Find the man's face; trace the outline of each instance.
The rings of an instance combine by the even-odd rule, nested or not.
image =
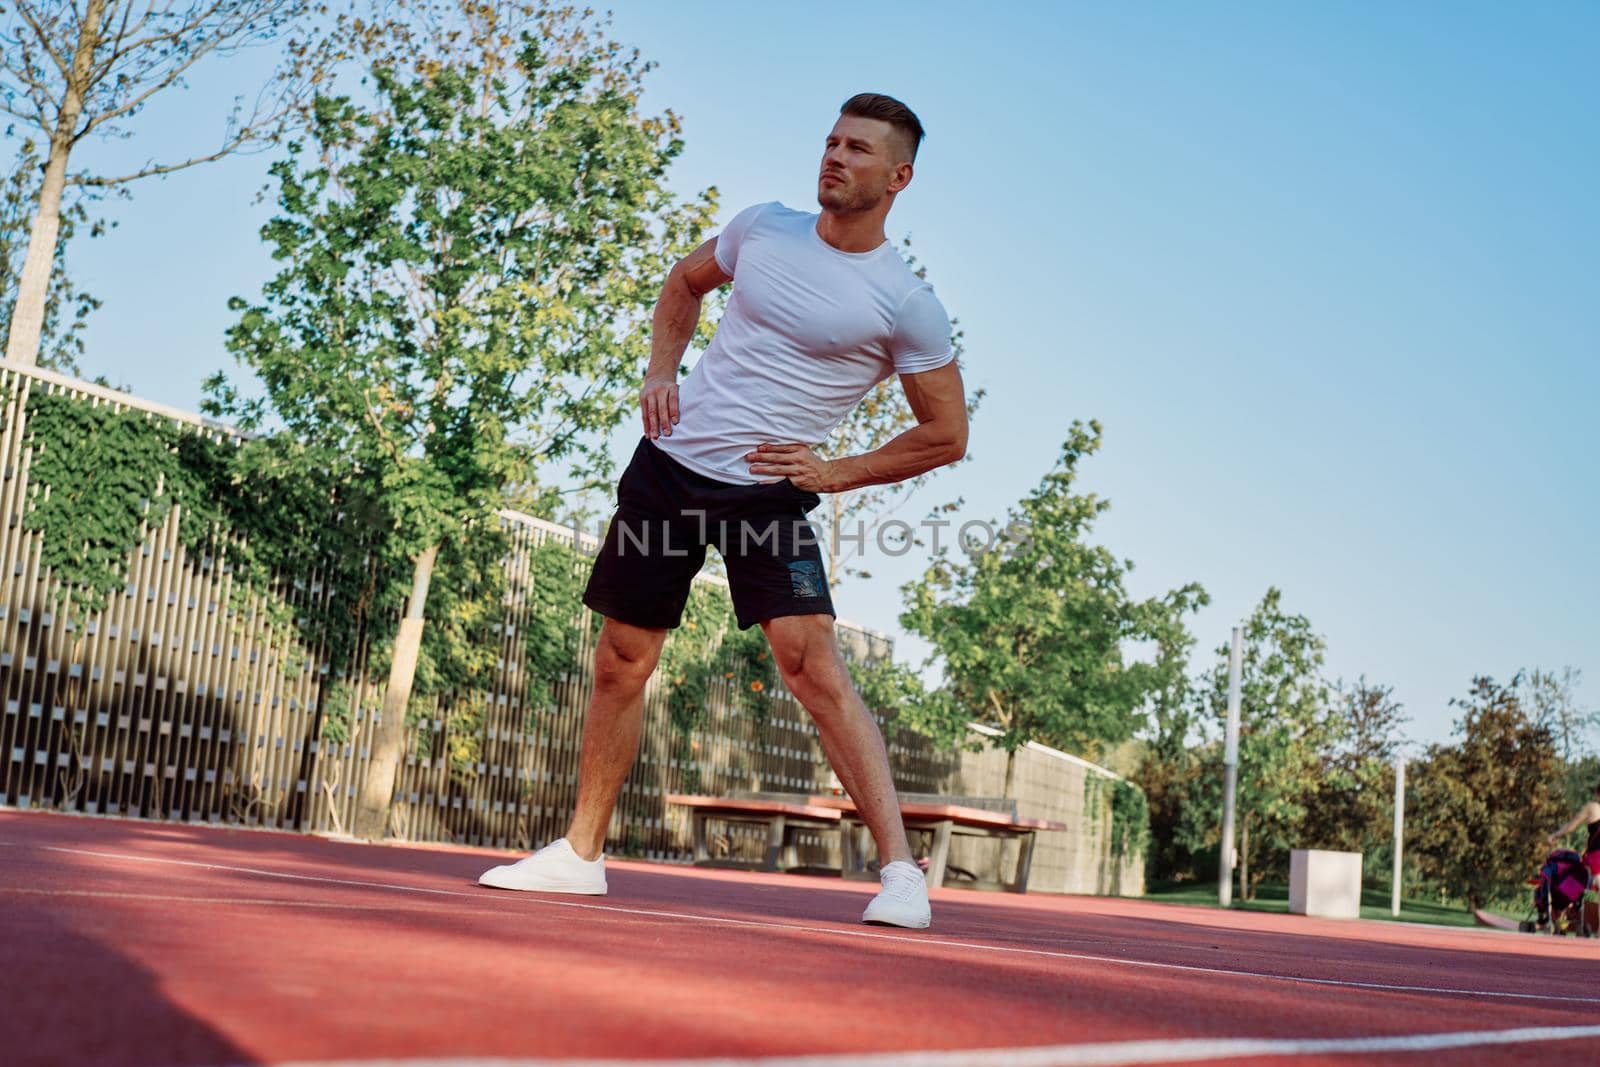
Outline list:
[[[911,164],[902,158],[904,152],[892,126],[886,121],[842,114],[828,136],[819,174],[818,203],[830,211],[850,213],[873,209],[888,195],[905,187],[911,176]]]

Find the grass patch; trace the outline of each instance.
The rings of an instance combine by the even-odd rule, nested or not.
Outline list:
[[[1391,920],[1443,926],[1472,927],[1477,925],[1470,909],[1426,900],[1402,899],[1400,915],[1392,916],[1390,893],[1383,889],[1364,889],[1362,895],[1361,918]],[[1147,886],[1146,899],[1161,903],[1170,903],[1217,907],[1217,885],[1213,882],[1152,882]],[[1245,901],[1234,899],[1233,908],[1237,910],[1288,913],[1288,886],[1268,884],[1258,887],[1256,899]],[[1522,917],[1502,909],[1484,909],[1490,912],[1514,919]]]

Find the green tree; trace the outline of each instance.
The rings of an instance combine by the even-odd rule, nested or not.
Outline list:
[[[1568,815],[1561,802],[1557,781],[1558,755],[1550,729],[1532,721],[1513,686],[1502,686],[1489,677],[1477,677],[1468,698],[1451,702],[1463,711],[1456,725],[1456,743],[1431,745],[1408,781],[1409,807],[1408,847],[1423,874],[1446,897],[1465,900],[1472,907],[1517,899],[1523,892],[1522,883],[1546,852],[1545,837]]]
[[[40,177],[30,202],[26,256],[19,265],[8,318],[6,359],[23,364],[37,363],[50,307],[49,291],[61,245],[70,234],[69,221],[81,203],[74,195],[121,191],[139,179],[172,173],[276,138],[327,65],[327,53],[292,40],[287,42],[289,60],[248,113],[236,105],[216,149],[168,162],[153,161],[126,173],[70,169],[73,155],[87,138],[123,139],[133,135],[129,125],[154,95],[184,86],[186,73],[208,57],[224,58],[244,48],[275,40],[308,10],[306,0],[198,0],[185,6],[140,4],[127,0],[13,0],[0,9],[0,109],[37,135],[46,149]]]
[[[1194,874],[1194,858],[1180,833],[1184,814],[1202,765],[1194,746],[1197,739],[1196,709],[1188,673],[1189,657],[1196,640],[1180,619],[1172,619],[1156,638],[1157,662],[1162,683],[1150,696],[1147,735],[1133,779],[1144,792],[1149,811],[1150,839],[1149,876],[1164,879]]]
[[[643,116],[636,105],[647,64],[606,38],[587,15],[515,6],[418,6],[403,33],[377,36],[351,26],[350,48],[371,58],[370,101],[319,95],[306,137],[272,168],[280,212],[262,231],[283,266],[258,303],[232,302],[241,318],[228,334],[229,349],[262,380],[264,397],[251,400],[219,376],[211,382],[211,408],[254,430],[274,423],[303,445],[295,459],[369,485],[385,518],[387,556],[403,561],[406,594],[354,833],[371,838],[384,833],[425,631],[447,639],[434,664],[444,667],[488,616],[463,624],[464,602],[439,613],[435,564],[453,559],[475,580],[492,578],[481,547],[498,529],[495,514],[513,492],[524,495],[549,463],[596,471],[607,463],[602,435],[630,412],[647,348],[647,320],[662,277],[700,239],[714,206],[712,194],[681,204],[664,187],[666,167],[682,148],[675,116]]]
[[[1265,875],[1285,872],[1289,848],[1303,846],[1307,815],[1320,787],[1320,755],[1330,732],[1328,688],[1321,676],[1325,644],[1305,616],[1285,613],[1280,590],[1270,587],[1244,626],[1241,670],[1241,708],[1236,805],[1241,898],[1250,899]],[[1192,780],[1193,791],[1183,811],[1181,837],[1191,851],[1216,843],[1221,819],[1222,736],[1226,720],[1229,646],[1218,648],[1216,665],[1199,679],[1196,687],[1197,713],[1212,743],[1202,750],[1200,771]]]
[[[1333,694],[1333,709],[1321,756],[1321,786],[1314,819],[1306,826],[1306,846],[1362,853],[1376,873],[1390,874],[1394,793],[1393,764],[1404,741],[1403,729],[1408,719],[1401,704],[1394,700],[1391,687],[1370,683],[1364,676],[1352,685],[1336,685]]]
[[[1548,671],[1537,668],[1518,672],[1512,685],[1535,724],[1546,727],[1552,734],[1562,759],[1569,762],[1595,752],[1596,732],[1600,727],[1600,708],[1585,708],[1576,694],[1582,675],[1580,670],[1567,665],[1559,671]]]
[[[101,301],[74,286],[66,267],[66,251],[79,226],[89,224],[89,236],[99,236],[106,229],[100,221],[90,223],[86,199],[79,198],[61,210],[57,243],[48,281],[46,301],[42,313],[37,365],[77,375],[83,348],[82,333],[90,313],[100,307]],[[9,335],[11,318],[17,303],[22,263],[26,251],[30,221],[38,199],[40,168],[36,142],[25,137],[18,145],[12,172],[0,185],[0,336]]]
[[[1512,684],[1531,719],[1552,733],[1562,765],[1562,792],[1566,806],[1574,811],[1592,798],[1596,782],[1600,780],[1600,750],[1596,747],[1600,737],[1600,708],[1585,707],[1577,693],[1582,677],[1580,670],[1567,665],[1558,671],[1535,669],[1519,671]]]
[[[1141,722],[1140,710],[1150,696],[1171,684],[1172,661],[1132,662],[1123,651],[1129,643],[1167,638],[1185,616],[1207,601],[1203,589],[1192,583],[1158,598],[1138,602],[1128,595],[1123,582],[1133,565],[1086,541],[1096,519],[1110,506],[1106,500],[1073,491],[1080,462],[1101,446],[1100,425],[1074,423],[1055,466],[1011,514],[1008,530],[991,545],[974,547],[963,561],[942,548],[922,577],[905,585],[902,625],[931,644],[944,676],[937,698],[914,710],[908,722],[937,737],[958,737],[969,718],[1000,730],[993,743],[1008,752],[1007,793],[1012,790],[1016,751],[1032,740],[1091,755],[1130,737]]]

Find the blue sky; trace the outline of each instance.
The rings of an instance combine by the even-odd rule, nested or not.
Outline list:
[[[940,296],[967,332],[968,382],[988,389],[965,466],[939,477],[918,502],[964,497],[968,516],[998,516],[1039,480],[1073,419],[1101,419],[1106,446],[1085,468],[1085,485],[1113,500],[1099,538],[1138,565],[1131,585],[1146,596],[1197,579],[1214,597],[1196,623],[1203,663],[1271,584],[1327,638],[1329,674],[1393,684],[1421,741],[1444,738],[1472,675],[1569,664],[1586,670],[1585,700],[1600,701],[1596,397],[1600,397],[1600,203],[1600,73],[1592,55],[1600,8],[1583,4],[1070,4],[762,5],[676,2],[615,4],[614,33],[658,62],[645,103],[683,116],[687,147],[672,180],[685,193],[717,185],[725,219],[746,204],[773,199],[810,209],[822,139],[844,97],[867,88],[895,93],[918,111],[929,131],[913,184],[889,217],[891,236],[910,234]],[[143,186],[109,208],[119,228],[73,250],[74,273],[107,304],[93,319],[84,367],[167,403],[194,409],[203,377],[222,365],[228,296],[255,294],[272,266],[255,233],[268,211],[252,202],[269,157],[241,157]],[[151,104],[132,141],[92,149],[99,158],[132,161],[214,144],[228,95],[250,90],[271,57],[259,53],[198,74],[188,92]],[[840,614],[894,633],[900,585],[916,568],[908,556],[839,591]]]

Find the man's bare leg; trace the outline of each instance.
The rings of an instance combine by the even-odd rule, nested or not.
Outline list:
[[[882,734],[855,688],[836,643],[832,616],[824,614],[776,618],[762,624],[785,684],[816,722],[824,752],[875,839],[882,865],[897,861],[914,862],[902,819]]]
[[[637,754],[641,730],[644,688],[659,659],[667,631],[637,627],[606,618],[595,651],[594,689],[587,708],[582,738],[578,795],[574,813],[565,836],[581,859],[595,860],[603,851],[606,832],[618,795]]]

